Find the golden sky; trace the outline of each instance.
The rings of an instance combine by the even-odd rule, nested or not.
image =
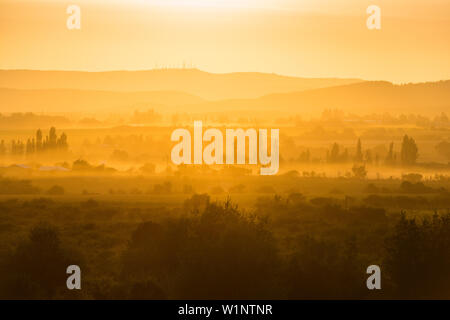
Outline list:
[[[431,81],[450,78],[450,1],[446,0],[259,0],[63,0],[0,0],[0,69],[86,70],[90,71],[151,69],[157,66],[173,67],[191,63],[201,70],[215,72],[256,71],[308,77],[355,77],[367,79],[379,79],[401,82]],[[366,8],[372,4],[380,6],[382,13],[382,30],[368,30],[366,26]],[[66,9],[69,4],[78,4],[81,8],[81,30],[67,30],[66,25]]]

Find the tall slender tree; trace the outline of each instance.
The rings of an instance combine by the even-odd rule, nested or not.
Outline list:
[[[415,140],[407,135],[405,135],[402,142],[401,155],[401,160],[403,165],[414,165],[416,162],[418,158],[418,148],[416,143]]]
[[[38,152],[42,151],[43,145],[42,136],[43,138],[42,133],[42,132],[39,128],[36,133],[36,151]]]
[[[363,161],[363,157],[362,146],[361,140],[359,137],[357,144],[356,152],[355,157],[355,162],[361,162]]]

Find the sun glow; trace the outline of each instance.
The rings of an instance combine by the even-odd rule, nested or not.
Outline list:
[[[97,0],[96,3],[104,3],[106,2],[110,4],[112,3],[119,4],[128,4],[132,3],[136,5],[143,5],[163,7],[176,7],[180,8],[184,7],[211,8],[272,8],[276,7],[277,1],[273,0],[106,0]]]
[[[202,0],[134,0],[140,4],[146,4],[158,6],[179,7],[188,7],[211,8],[253,8],[264,7],[271,1],[265,0]]]

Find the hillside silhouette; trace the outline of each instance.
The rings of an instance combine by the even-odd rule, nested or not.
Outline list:
[[[227,99],[255,98],[272,93],[300,91],[354,83],[362,81],[358,79],[312,78],[303,78],[283,76],[273,74],[250,72],[241,72],[221,74],[210,73],[194,69],[161,69],[157,70],[135,71],[86,72],[66,71],[4,70],[0,70],[0,88],[33,89],[67,89],[113,91],[181,91],[210,100]]]
[[[397,85],[386,81],[368,81],[308,90],[291,90],[295,87],[301,88],[350,81],[331,79],[302,79],[255,73],[211,74],[196,70],[154,70],[156,71],[94,73],[72,72],[8,71],[0,71],[0,85],[7,81],[10,88],[0,88],[1,112],[79,112],[95,110],[101,112],[132,111],[141,107],[154,109],[159,112],[186,112],[188,105],[191,112],[270,111],[293,113],[299,112],[318,113],[330,108],[356,113],[388,112],[431,114],[448,111],[450,104],[450,80],[433,82]],[[35,86],[58,86],[55,81],[60,78],[59,86],[74,86],[69,89],[9,89],[14,86],[24,87]],[[252,98],[210,100],[203,97],[215,98],[222,96],[249,96],[270,91],[276,92]],[[128,88],[145,86],[165,90],[155,91],[123,91]],[[74,88],[78,87],[112,87],[108,90],[87,90]],[[21,85],[16,81],[30,73],[30,78]],[[175,89],[186,89],[183,91],[173,91],[168,88]],[[118,86],[123,81],[123,87]],[[197,91],[198,95],[191,93]]]
[[[334,108],[349,112],[363,113],[384,112],[390,112],[395,111],[401,113],[429,113],[444,112],[450,109],[450,80],[445,81],[398,85],[383,81],[364,82],[340,86],[295,92],[270,94],[256,99],[238,99],[209,103],[198,108],[220,111],[233,110],[271,110],[299,112],[314,112],[319,113],[326,108]]]

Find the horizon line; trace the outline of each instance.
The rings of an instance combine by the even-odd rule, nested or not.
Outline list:
[[[24,71],[47,72],[67,72],[90,73],[102,73],[125,72],[141,72],[164,71],[174,70],[195,71],[216,75],[239,74],[258,74],[271,75],[288,78],[309,79],[329,79],[352,80],[358,80],[362,82],[389,82],[395,85],[417,84],[426,83],[432,83],[436,82],[449,81],[450,77],[446,79],[416,81],[395,81],[384,79],[367,79],[355,76],[344,77],[340,76],[319,76],[315,77],[307,76],[283,74],[273,72],[253,71],[240,71],[218,72],[214,72],[203,70],[197,67],[163,67],[159,68],[137,69],[117,69],[95,70],[77,69],[79,70],[71,69],[44,69],[22,68],[0,68],[0,71]]]

